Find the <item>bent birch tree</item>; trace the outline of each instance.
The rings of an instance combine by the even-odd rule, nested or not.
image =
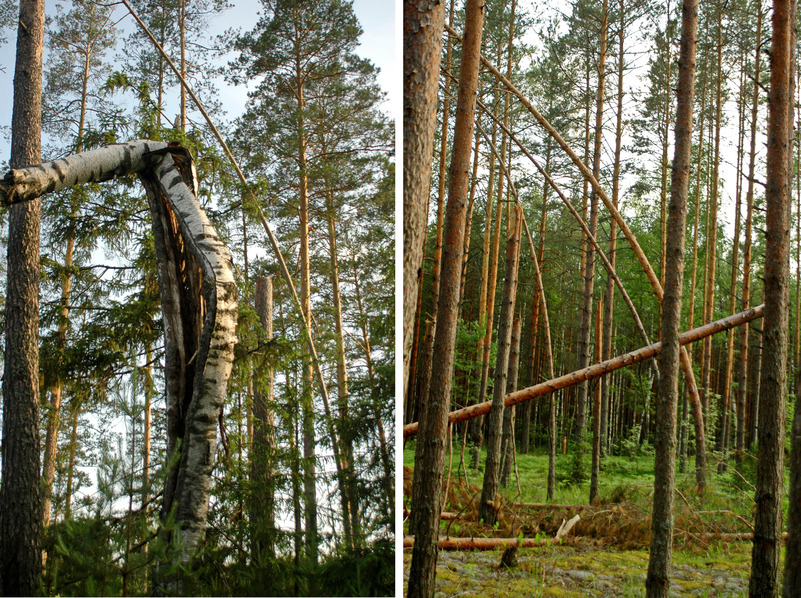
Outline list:
[[[142,140],[100,148],[39,165],[9,171],[0,183],[0,199],[9,204],[33,199],[46,193],[89,182],[100,182],[136,173],[146,189],[152,218],[165,332],[165,381],[168,424],[167,461],[171,466],[166,479],[162,511],[163,535],[178,550],[173,557],[182,564],[187,564],[205,531],[216,437],[216,425],[232,368],[237,310],[236,288],[231,256],[197,202],[197,185],[191,155],[185,148],[169,146],[165,143]]]

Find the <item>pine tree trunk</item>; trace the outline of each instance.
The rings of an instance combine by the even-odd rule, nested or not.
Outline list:
[[[730,430],[731,390],[734,366],[734,349],[736,332],[732,330],[728,332],[727,345],[726,367],[723,384],[723,425],[718,440],[718,450],[722,451],[721,462],[718,466],[718,473],[726,472],[728,456]],[[730,286],[729,297],[729,313],[735,313],[736,307],[737,284],[739,260],[739,241],[741,226],[741,188],[740,183],[741,177],[737,177],[736,190],[735,226],[733,242]],[[737,172],[742,172],[741,158],[744,133],[744,107],[742,102],[738,102],[738,122]],[[744,56],[741,63],[740,91],[744,89]]]
[[[792,154],[792,80],[795,66],[792,48],[795,4],[791,0],[773,0],[770,87],[768,101],[765,270],[764,275],[764,295],[766,310],[763,325],[763,356],[759,402],[759,439],[757,463],[756,502],[752,564],[749,593],[753,598],[777,596],[778,592],[782,524],[786,375],[788,347],[789,281],[789,242],[792,171],[790,167]]]
[[[421,513],[412,532],[415,536],[407,594],[408,598],[427,598],[433,595],[437,556],[445,446],[453,367],[457,321],[456,314],[460,294],[461,270],[469,179],[470,153],[473,131],[483,20],[483,4],[475,0],[468,0],[465,9],[465,30],[449,180],[448,202],[446,207],[440,293],[434,351],[439,358],[433,365],[426,414],[422,420],[424,425],[416,446],[412,504],[414,509]]]
[[[601,388],[599,382],[596,382],[593,394],[594,398],[593,403],[593,431],[592,454],[589,499],[589,505],[595,504],[598,498],[598,491],[600,468],[601,446]],[[603,361],[602,352],[603,337],[602,328],[603,299],[597,302],[596,321],[596,341],[595,362]],[[606,379],[603,376],[601,380]]]
[[[487,439],[487,451],[481,497],[478,516],[487,525],[493,526],[496,521],[495,507],[490,503],[495,501],[498,488],[501,451],[502,422],[504,410],[504,399],[506,391],[516,294],[517,290],[520,247],[520,237],[522,225],[522,208],[515,206],[507,223],[507,235],[506,260],[503,296],[499,318],[497,348],[492,405],[489,419]]]
[[[274,434],[273,389],[274,376],[272,367],[266,367],[255,385],[253,401],[254,430],[251,459],[251,480],[254,485],[252,500],[251,513],[253,527],[252,546],[254,562],[264,562],[264,557],[274,556],[275,515],[274,482],[275,444]],[[261,325],[263,342],[269,343],[273,335],[273,291],[272,278],[263,276],[256,279],[255,300],[256,312]]]
[[[416,298],[418,290],[418,273],[421,268],[423,239],[425,235],[437,105],[437,83],[440,75],[441,39],[445,16],[445,0],[404,0],[403,23],[403,97],[404,101],[403,134],[403,242],[404,246],[403,261],[403,371],[404,389],[408,388],[409,366]]]
[[[601,363],[594,364],[585,369],[571,372],[526,388],[520,389],[504,397],[505,408],[517,404],[576,385],[580,382],[594,379],[614,371],[649,359],[659,354],[662,348],[661,342],[657,342]],[[762,317],[765,309],[764,304],[700,327],[679,334],[679,344],[683,346],[705,338],[710,335],[718,333]],[[448,423],[453,424],[482,416],[490,412],[492,403],[488,401],[481,404],[468,406],[449,413],[447,419]],[[405,425],[403,431],[404,438],[416,435],[419,427],[417,423]],[[627,391],[632,391],[630,382]]]
[[[720,147],[720,133],[722,126],[722,54],[723,50],[722,29],[722,0],[717,2],[717,57],[715,99],[715,111],[714,154],[712,165],[713,171],[710,184],[711,188],[710,193],[708,216],[709,222],[709,232],[706,240],[707,244],[706,288],[703,323],[711,322],[714,318],[714,305],[716,274],[718,211]],[[702,380],[702,398],[705,421],[709,430],[708,419],[710,383],[712,364],[712,338],[707,338],[704,344],[704,350]]]
[[[762,6],[758,3],[757,10],[755,51],[754,56],[753,91],[751,109],[750,140],[748,182],[746,194],[746,214],[744,238],[741,303],[741,309],[746,309],[750,306],[752,233],[757,124],[760,87],[759,87],[761,63]],[[745,325],[740,329],[738,343],[739,347],[738,372],[737,421],[735,447],[735,456],[737,463],[742,464],[744,456],[746,429],[746,404],[748,381],[749,326]]]
[[[348,420],[350,416],[346,350],[345,346],[339,276],[339,269],[337,253],[337,236],[334,218],[334,209],[333,192],[328,190],[328,212],[327,216],[328,226],[330,273],[332,289],[335,326],[337,365],[337,392],[340,421],[345,422],[339,429],[349,429]],[[343,505],[343,514],[350,514],[350,522],[343,522],[345,541],[355,547],[360,541],[361,534],[358,516],[359,510],[357,482],[353,462],[353,447],[349,435],[343,433],[340,438],[343,472],[346,479],[346,492],[341,493],[341,501],[348,503]]]
[[[515,407],[504,410],[501,450],[502,465],[501,470],[501,485],[505,487],[511,471],[516,449],[514,435]],[[507,394],[516,390],[518,382],[521,335],[521,317],[516,313],[513,323],[506,390]]]
[[[34,200],[9,209],[8,219],[7,262],[7,288],[5,306],[5,342],[3,388],[2,481],[0,485],[0,594],[24,596],[39,594],[42,558],[40,549],[42,516],[39,439],[39,373],[38,369],[40,201]],[[41,159],[42,60],[44,27],[44,2],[40,0],[20,0],[19,10],[12,122],[10,166],[14,168],[40,163]]]
[[[665,292],[662,304],[661,338],[662,350],[658,359],[660,375],[656,397],[655,472],[650,555],[645,594],[650,598],[669,596],[672,553],[674,484],[675,478],[676,425],[679,378],[679,338],[683,282],[687,204],[692,136],[692,118],[696,63],[695,57],[698,16],[698,0],[685,0],[682,9],[682,30],[680,46],[674,153],[669,210],[665,279]]]
[[[660,165],[661,171],[660,204],[660,231],[661,235],[660,270],[660,281],[664,289],[665,281],[666,257],[667,229],[667,196],[669,133],[672,94],[671,77],[672,58],[671,53],[671,40],[668,34],[671,20],[671,6],[668,0],[666,10],[667,17],[666,32],[666,57],[665,62],[666,66],[665,81],[664,125],[661,132],[662,142],[662,156]],[[623,11],[621,1],[621,39],[620,46],[622,62],[622,53]],[[662,309],[660,305],[660,315]]]
[[[605,85],[605,65],[607,49],[608,17],[608,0],[602,1],[598,66],[598,84],[596,96],[593,162],[593,176],[599,181],[603,128],[603,116]],[[590,350],[590,331],[592,323],[595,250],[586,238],[587,249],[584,276],[584,293],[579,332],[577,361],[579,370],[589,364]],[[576,475],[581,478],[585,475],[583,468],[583,458],[585,438],[588,384],[583,383],[578,386],[578,413],[576,425],[577,461]],[[596,236],[598,220],[598,196],[593,188],[591,195],[589,228],[591,236]]]
[[[621,165],[623,122],[623,101],[624,97],[623,86],[625,63],[624,41],[625,37],[625,19],[624,0],[619,1],[618,61],[617,108],[614,163],[612,181],[612,204],[618,208],[619,184]],[[614,280],[610,274],[607,278],[606,294],[604,300],[603,331],[602,329],[603,345],[600,360],[610,359],[613,353],[612,338],[612,329],[614,313]],[[600,382],[601,398],[600,425],[600,459],[605,456],[608,445],[609,395],[609,377],[603,377]],[[610,219],[609,243],[608,260],[614,270],[616,262],[616,244],[617,228],[614,219]]]

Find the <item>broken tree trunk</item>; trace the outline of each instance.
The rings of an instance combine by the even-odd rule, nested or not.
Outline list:
[[[192,166],[188,153],[173,156],[167,153],[149,170],[140,171],[139,176],[147,192],[152,216],[165,331],[165,370],[168,438],[167,459],[173,465],[167,473],[161,517],[168,521],[172,516],[177,525],[175,529],[166,528],[166,534],[172,541],[177,533],[180,562],[187,563],[205,531],[217,422],[224,398],[232,365],[237,311],[236,290],[230,255],[197,202],[195,182],[184,166]]]
[[[655,356],[661,351],[661,341],[637,350],[591,366],[583,370],[575,371],[556,378],[506,395],[504,403],[507,407],[559,390],[569,387],[583,380],[593,379],[615,370],[640,362]],[[702,339],[712,334],[718,333],[762,317],[764,313],[764,304],[695,329],[682,333],[679,338],[680,345],[685,345]],[[485,402],[454,411],[449,414],[448,422],[452,424],[484,415],[490,411],[491,402]],[[417,434],[417,422],[403,427],[404,438]]]
[[[188,561],[205,531],[217,421],[225,394],[233,360],[237,306],[231,258],[196,199],[196,183],[189,153],[182,147],[169,147],[164,143],[142,140],[105,147],[40,165],[10,171],[0,183],[0,199],[9,203],[29,200],[51,191],[89,182],[99,182],[130,174],[138,174],[147,191],[152,215],[165,330],[165,371],[168,425],[168,461],[172,466],[167,478],[164,496],[163,518],[172,520],[166,532],[178,546],[177,558],[183,565]]]

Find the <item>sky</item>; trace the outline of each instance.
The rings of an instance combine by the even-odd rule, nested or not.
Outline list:
[[[400,96],[401,90],[400,77],[395,76],[398,70],[395,54],[395,9],[394,0],[353,0],[353,7],[364,31],[358,53],[379,67],[378,83],[387,94],[387,100],[384,105],[385,112],[396,119],[400,117]],[[0,144],[0,161],[4,168],[8,161],[10,141],[9,134],[12,114],[14,61],[16,31],[5,30],[4,34],[8,41],[0,46],[0,88]],[[233,6],[219,17],[215,17],[210,34],[220,34],[231,28],[247,28],[255,24],[261,4],[258,0],[230,0]],[[232,119],[241,113],[247,99],[245,88],[226,85],[221,80],[220,99],[227,112],[227,118]],[[55,2],[46,1],[46,9],[49,14],[55,10]],[[133,20],[129,16],[121,26],[130,31]],[[123,15],[124,7],[119,6],[119,15]]]

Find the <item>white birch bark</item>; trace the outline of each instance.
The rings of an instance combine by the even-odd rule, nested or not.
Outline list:
[[[121,144],[111,145],[77,154],[53,161],[20,169],[11,169],[0,182],[0,199],[9,204],[33,199],[46,193],[89,182],[104,182],[124,175],[137,173],[148,167],[149,162],[145,156],[150,152],[167,148],[167,143],[144,140],[139,140]]]
[[[218,416],[224,399],[232,367],[237,317],[236,287],[230,254],[197,202],[191,158],[183,148],[169,148],[166,143],[141,140],[101,148],[39,165],[9,171],[0,183],[0,200],[10,204],[33,199],[45,193],[88,182],[99,182],[130,174],[138,174],[147,190],[152,214],[166,338],[165,372],[168,420],[168,459],[175,465],[168,475],[164,496],[163,518],[175,524],[167,524],[167,533],[177,529],[178,559],[186,565],[205,532]]]
[[[164,498],[164,517],[174,512],[181,563],[187,563],[205,532],[218,416],[223,403],[232,366],[237,311],[236,288],[230,255],[176,167],[173,156],[165,154],[151,171],[140,171],[140,178],[147,189],[152,214],[165,326],[168,428],[168,460],[180,459],[168,475]],[[182,243],[176,243],[176,236],[180,236]],[[180,450],[180,457],[175,457],[175,450]]]

